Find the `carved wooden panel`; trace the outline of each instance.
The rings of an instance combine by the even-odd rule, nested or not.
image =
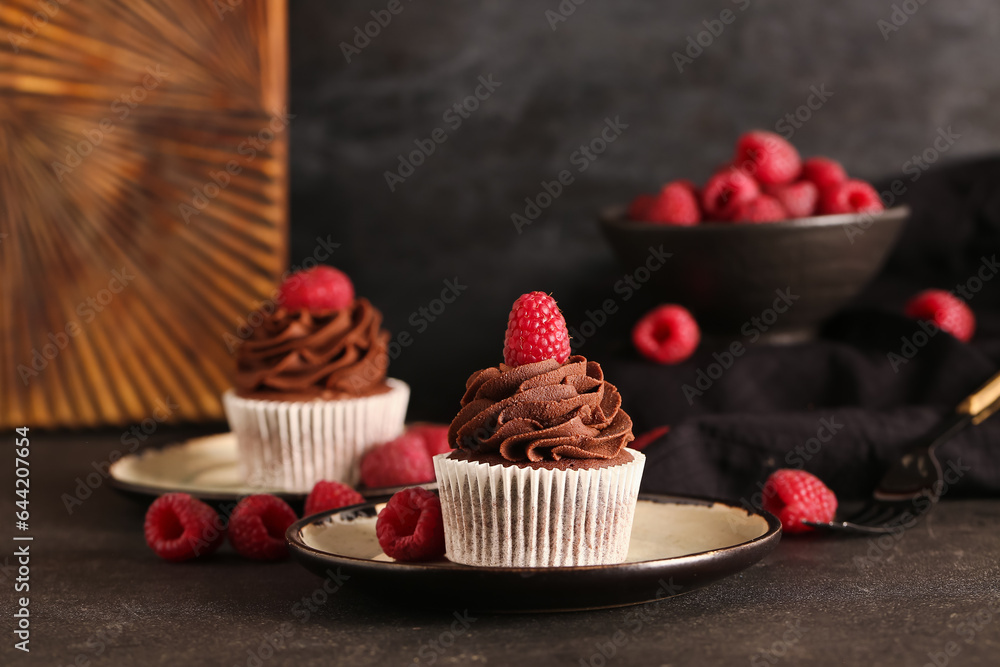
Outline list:
[[[282,0],[5,0],[0,8],[0,426],[73,426],[131,423],[156,415],[178,420],[221,418],[220,394],[230,383],[233,361],[227,344],[260,298],[267,296],[287,262],[287,191],[286,6]]]

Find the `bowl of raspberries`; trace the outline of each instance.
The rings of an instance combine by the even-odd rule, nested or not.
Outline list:
[[[744,133],[736,143],[733,159],[700,185],[684,179],[665,184],[657,193],[638,194],[628,205],[613,207],[601,212],[601,228],[616,254],[635,279],[645,278],[657,301],[682,304],[693,312],[705,333],[731,337],[751,336],[779,342],[811,338],[824,320],[850,301],[881,268],[909,216],[906,206],[885,209],[880,193],[868,182],[849,176],[840,163],[827,157],[802,158],[794,146],[776,133],[757,130]]]

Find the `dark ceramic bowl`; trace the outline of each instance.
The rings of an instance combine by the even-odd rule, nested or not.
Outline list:
[[[637,282],[646,279],[658,302],[681,304],[693,312],[703,332],[736,340],[766,338],[775,343],[811,338],[822,322],[852,299],[879,270],[909,217],[908,207],[897,207],[875,214],[846,214],[811,217],[765,224],[708,223],[687,227],[628,221],[624,217],[624,206],[605,210],[600,217],[602,230],[619,258]],[[668,259],[657,261],[661,246],[663,253],[672,253]]]

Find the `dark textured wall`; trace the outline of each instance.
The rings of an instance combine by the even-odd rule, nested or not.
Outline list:
[[[718,0],[680,3],[587,0],[558,21],[559,2],[347,1],[291,0],[292,170],[292,264],[312,254],[319,236],[340,244],[330,261],[351,273],[358,289],[384,311],[389,329],[413,337],[392,364],[392,373],[414,385],[411,417],[447,419],[452,415],[468,373],[499,360],[508,306],[522,292],[534,289],[554,292],[572,325],[608,296],[622,273],[594,225],[596,210],[678,176],[703,180],[729,153],[738,133],[756,127],[782,130],[805,154],[830,153],[861,177],[878,177],[921,168],[913,162],[948,127],[960,136],[938,162],[990,152],[1000,144],[1000,70],[997,66],[1000,4],[985,0],[795,2],[791,0]],[[565,169],[574,180],[521,234],[510,219]],[[631,318],[656,299],[641,293],[590,346],[620,347]],[[385,172],[399,170],[399,159],[435,135],[441,142],[412,174],[388,187]],[[609,118],[627,126],[593,162],[575,151],[601,134]],[[465,119],[449,109],[481,87],[480,77],[500,83]],[[420,315],[455,277],[466,289],[438,315]],[[355,33],[389,5],[399,10],[367,43]],[[692,58],[679,68],[675,52]],[[702,51],[689,46],[701,33]],[[804,122],[785,119],[798,111]]]

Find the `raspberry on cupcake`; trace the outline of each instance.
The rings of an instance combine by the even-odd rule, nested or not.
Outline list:
[[[622,409],[619,391],[605,379],[600,365],[581,356],[569,356],[569,338],[564,319],[553,298],[537,291],[519,297],[512,309],[504,347],[505,363],[476,372],[468,379],[461,409],[449,427],[448,438],[454,451],[434,456],[434,465],[440,493],[447,557],[454,562],[484,566],[529,567],[589,565],[621,562],[626,558],[644,456],[626,447],[633,439],[631,418]]]
[[[354,485],[359,479],[361,458],[369,449],[402,433],[409,392],[407,384],[387,376],[389,333],[381,328],[382,315],[367,299],[355,297],[353,285],[346,275],[332,267],[322,266],[290,276],[278,289],[277,307],[238,348],[235,387],[223,396],[228,420],[237,437],[241,467],[252,485],[307,493],[320,479]]]

